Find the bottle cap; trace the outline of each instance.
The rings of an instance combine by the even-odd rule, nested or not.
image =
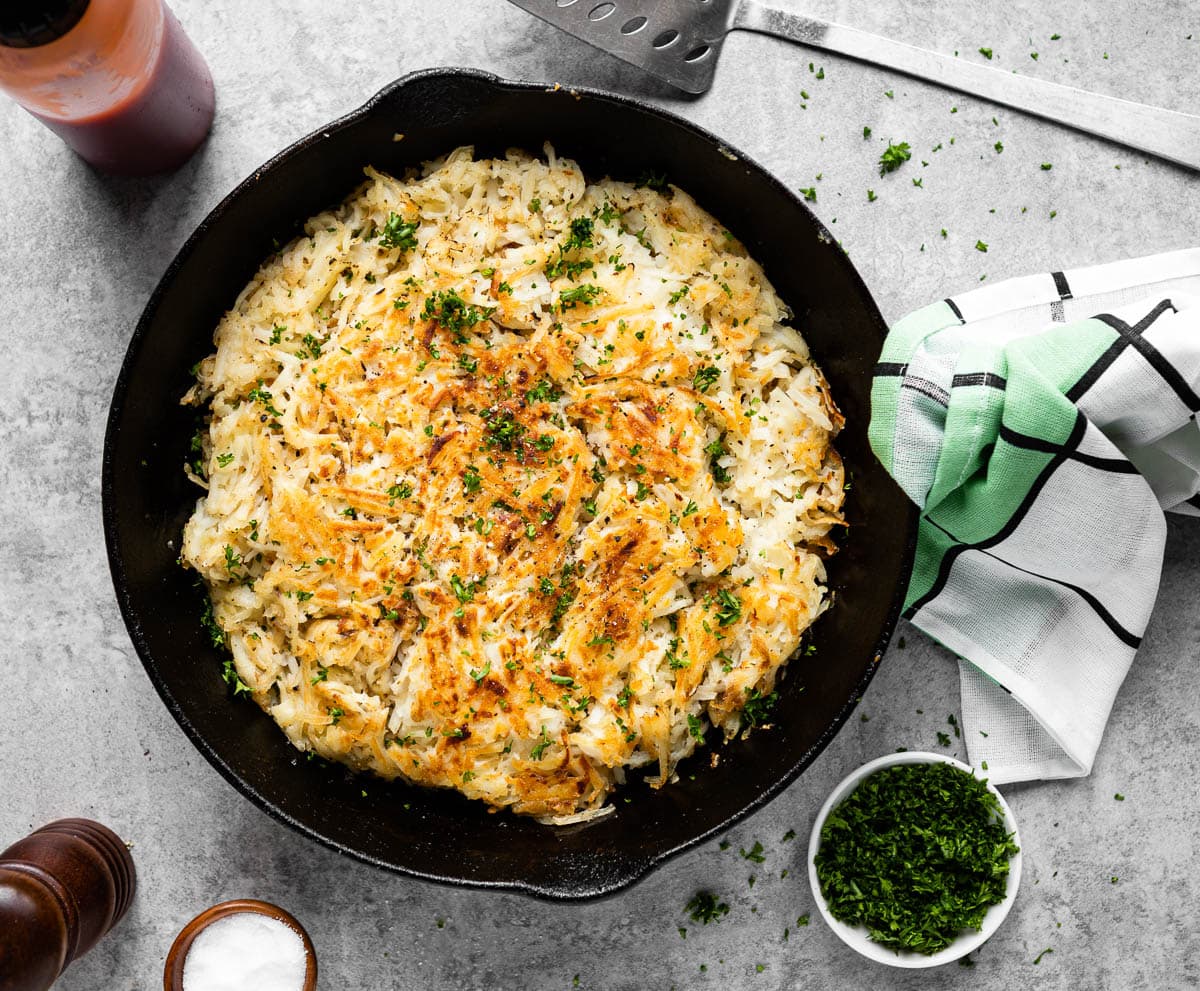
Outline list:
[[[44,45],[63,37],[80,21],[91,0],[21,0],[15,3],[0,3],[0,45],[16,48],[30,48]]]

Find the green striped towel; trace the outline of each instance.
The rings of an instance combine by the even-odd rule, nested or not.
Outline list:
[[[916,560],[903,615],[960,657],[962,713],[971,763],[985,763],[995,783],[1089,774],[1113,701],[1140,643],[1158,590],[1166,531],[1163,509],[1200,516],[1200,248],[1089,268],[1013,279],[934,303],[901,319],[890,331],[874,376],[870,438],[877,456],[922,511]]]

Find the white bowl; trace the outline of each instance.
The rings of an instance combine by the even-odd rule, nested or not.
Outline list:
[[[909,752],[905,751],[881,757],[862,766],[848,776],[835,788],[818,813],[810,838],[808,854],[808,871],[812,892],[821,915],[839,938],[861,954],[875,961],[900,968],[925,968],[953,962],[978,948],[996,931],[1011,909],[1019,887],[1022,865],[1022,854],[1019,850],[1011,859],[1004,899],[986,911],[980,932],[967,930],[948,947],[929,955],[908,951],[897,951],[870,939],[866,926],[852,926],[833,917],[821,892],[815,864],[815,857],[820,845],[821,830],[830,811],[851,794],[861,781],[882,768],[903,764],[945,763],[974,774],[970,766],[944,755],[928,752]],[[1020,848],[1021,844],[1016,822],[1008,805],[995,787],[988,783],[987,787],[996,797],[1003,815],[1006,830],[1012,834],[1014,843]]]

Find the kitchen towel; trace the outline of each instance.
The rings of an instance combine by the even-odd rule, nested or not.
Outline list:
[[[1014,279],[944,299],[906,316],[891,328],[874,375],[870,432],[872,447],[887,469],[922,510],[915,564],[903,615],[960,657],[962,717],[969,757],[995,783],[1088,775],[1114,700],[1137,650],[1157,595],[1166,531],[1164,509],[1200,517],[1200,248]]]

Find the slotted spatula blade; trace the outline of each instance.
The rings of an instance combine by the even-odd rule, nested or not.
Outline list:
[[[510,0],[510,2],[591,45],[636,66],[689,93],[703,93],[710,88],[721,46],[731,26],[734,0],[537,0]]]
[[[976,96],[1200,170],[1200,116],[1154,107],[1079,89],[926,50],[846,26],[812,18],[756,0],[512,0],[508,1],[590,44],[693,94],[709,89],[726,32],[744,30],[770,35],[855,58],[954,90]]]

